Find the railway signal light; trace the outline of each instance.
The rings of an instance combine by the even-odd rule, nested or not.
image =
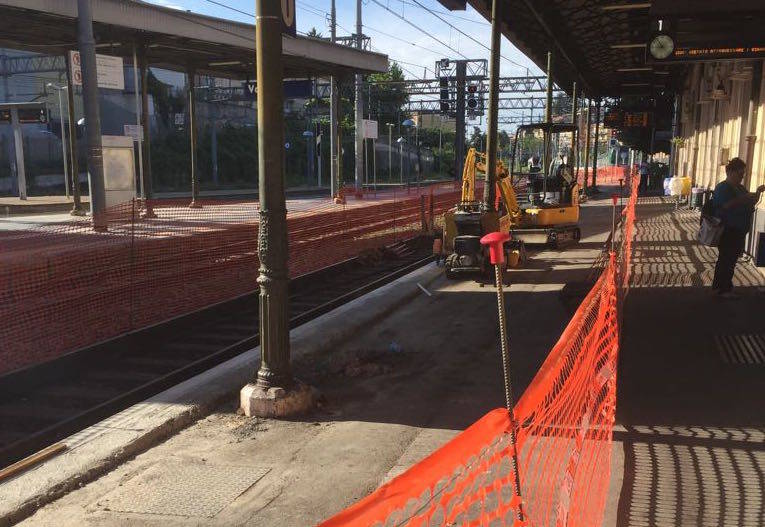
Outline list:
[[[450,105],[449,101],[450,97],[449,88],[449,83],[448,78],[444,77],[439,78],[440,98],[440,112],[443,114],[448,114],[450,110]]]
[[[477,94],[478,90],[478,86],[475,84],[468,84],[467,89],[468,95],[466,103],[469,110],[476,110],[479,105],[479,100]]]

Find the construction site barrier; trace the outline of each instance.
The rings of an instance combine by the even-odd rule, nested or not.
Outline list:
[[[133,200],[106,210],[107,232],[94,232],[90,218],[74,218],[67,222],[27,225],[0,231],[0,375],[104,340],[255,291],[257,287],[259,207],[255,200],[201,199],[201,208],[188,208],[189,200]],[[415,237],[460,199],[459,185],[448,182],[413,189],[394,188],[365,194],[361,200],[349,195],[344,204],[335,204],[328,198],[288,201],[289,271],[292,278],[347,260],[363,252]]]
[[[620,311],[628,285],[638,178],[633,176],[626,181],[631,193],[622,212],[624,220],[614,238],[620,238],[618,248],[608,254],[608,262],[532,381],[513,410],[513,420],[506,409],[493,410],[441,448],[361,501],[323,523],[320,527],[401,526],[416,527],[455,526],[479,526],[590,527],[602,524],[610,476],[612,432],[615,414],[617,364],[620,330]],[[514,454],[518,461],[520,496],[516,494],[512,465]],[[515,422],[517,443],[511,445],[509,433]]]
[[[618,186],[621,179],[626,185],[626,181],[629,176],[630,167],[626,166],[618,166],[607,165],[597,167],[596,184],[599,185]],[[584,168],[579,168],[577,172],[578,176],[578,181],[580,185],[584,186],[584,177],[585,173]],[[592,187],[592,169],[590,168],[587,173],[588,177],[588,185]]]

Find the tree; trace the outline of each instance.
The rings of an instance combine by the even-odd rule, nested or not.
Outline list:
[[[477,126],[473,126],[472,133],[468,139],[467,144],[468,148],[472,147],[479,151],[484,151],[486,144],[486,134]]]
[[[307,32],[306,36],[320,39],[323,38],[322,33],[321,33],[314,27],[312,27],[308,33]]]
[[[391,82],[405,80],[401,67],[395,61],[390,64],[388,72],[372,74],[368,76],[369,87],[366,95],[368,99],[367,103],[372,115],[377,115],[381,127],[388,123],[392,123],[398,126],[402,121],[408,117],[402,110],[402,106],[408,102],[409,96],[403,84]]]

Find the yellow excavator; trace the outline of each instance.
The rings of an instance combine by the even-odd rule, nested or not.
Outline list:
[[[479,240],[486,233],[498,231],[510,233],[511,241],[505,246],[507,267],[517,267],[525,262],[525,245],[547,245],[559,247],[568,242],[576,242],[580,239],[579,220],[579,187],[564,154],[549,163],[546,170],[531,163],[529,172],[509,170],[501,160],[497,160],[496,179],[496,199],[493,207],[489,207],[483,200],[476,199],[476,181],[479,173],[485,177],[487,169],[486,155],[471,148],[467,153],[463,170],[461,198],[459,203],[445,214],[443,250],[446,255],[444,264],[447,277],[452,278],[462,273],[480,272],[488,273],[492,270],[486,252]],[[552,148],[553,137],[565,133],[577,133],[574,125],[541,123],[518,127],[509,165],[515,168],[519,142],[529,134],[543,137],[545,148]],[[514,178],[527,180],[529,192],[519,199],[513,185]]]

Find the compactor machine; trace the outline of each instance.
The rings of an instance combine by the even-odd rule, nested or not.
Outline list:
[[[541,123],[519,127],[512,150],[509,169],[498,159],[496,173],[496,201],[491,208],[484,201],[476,198],[476,185],[479,173],[485,176],[487,168],[486,156],[472,148],[468,151],[463,171],[461,200],[455,207],[446,213],[443,246],[445,254],[445,269],[447,277],[455,277],[461,273],[477,272],[488,273],[492,270],[485,250],[480,243],[480,238],[485,234],[496,231],[510,233],[511,241],[505,246],[507,267],[517,267],[525,261],[525,245],[550,245],[556,247],[579,240],[579,188],[572,169],[564,155],[552,157],[553,144],[559,145],[560,134],[571,133],[575,144],[576,126],[568,124]],[[542,140],[547,154],[543,158],[552,160],[540,167],[533,163],[526,164],[527,172],[521,168],[518,144],[524,144],[524,137],[535,137]],[[525,179],[528,192],[520,195],[515,192],[514,184],[519,187]]]

